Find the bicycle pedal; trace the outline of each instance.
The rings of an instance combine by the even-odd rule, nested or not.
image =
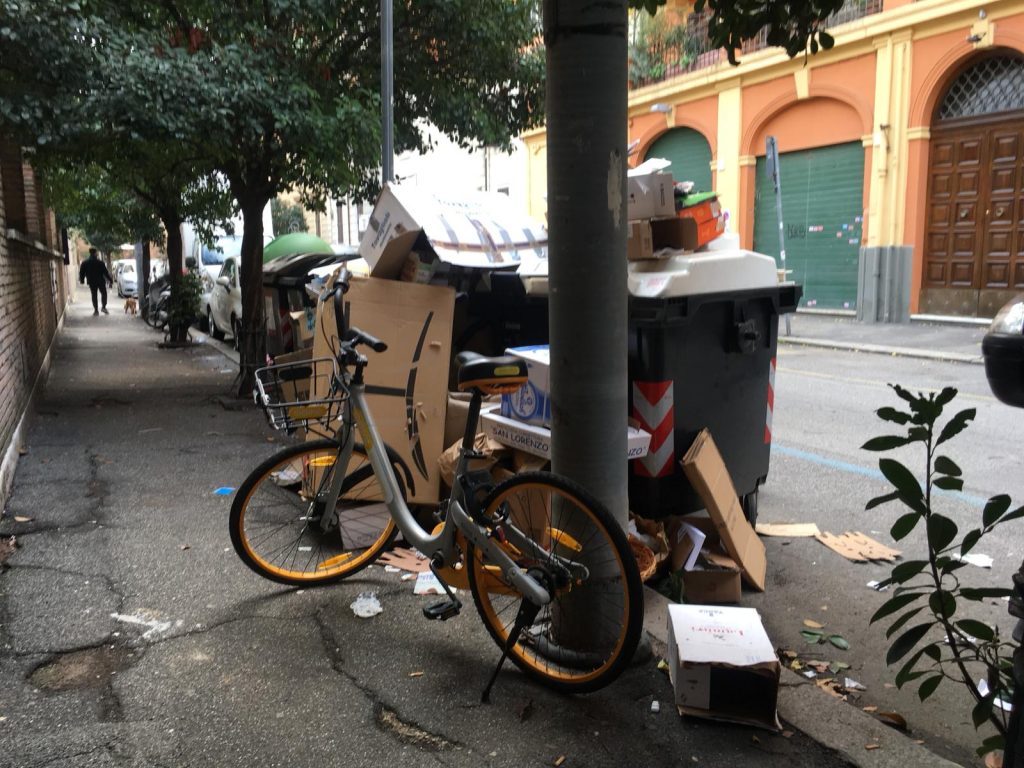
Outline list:
[[[461,612],[462,604],[458,599],[452,600],[444,600],[422,608],[425,619],[444,621],[456,616]]]

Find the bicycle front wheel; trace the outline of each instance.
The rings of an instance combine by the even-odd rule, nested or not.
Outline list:
[[[532,553],[515,548],[513,535],[503,547],[519,566],[545,585],[552,597],[521,635],[508,656],[531,677],[561,692],[576,693],[594,691],[612,682],[628,664],[638,644],[643,622],[643,596],[640,572],[625,535],[606,508],[580,486],[566,478],[544,471],[519,474],[494,488],[484,502],[485,514],[494,520],[502,519],[534,544]],[[524,597],[478,547],[467,546],[469,584],[478,610],[492,638],[504,649]]]
[[[255,469],[236,492],[230,513],[229,526],[232,543],[241,560],[258,574],[275,582],[297,585],[316,585],[334,582],[351,575],[372,562],[394,540],[396,528],[383,498],[382,490],[363,447],[356,444],[347,468],[337,466],[341,445],[330,438],[288,447],[272,456]],[[347,472],[334,509],[326,509],[326,497],[337,471]],[[403,499],[405,492],[400,473],[395,472]]]

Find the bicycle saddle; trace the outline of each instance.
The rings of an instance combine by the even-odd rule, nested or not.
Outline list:
[[[458,376],[458,390],[463,391],[475,389],[486,395],[495,394],[510,394],[516,391],[527,382],[527,366],[524,360],[511,356],[488,357],[472,352],[465,351],[457,354],[456,361],[459,365]]]

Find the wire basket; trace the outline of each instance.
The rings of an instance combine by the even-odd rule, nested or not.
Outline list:
[[[300,428],[308,429],[317,425],[328,427],[341,416],[344,405],[349,396],[338,375],[337,362],[332,358],[327,357],[264,367],[255,372],[256,381],[255,400],[262,407],[269,422],[273,428],[290,432]]]

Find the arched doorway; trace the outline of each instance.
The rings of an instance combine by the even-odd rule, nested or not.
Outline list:
[[[974,61],[955,78],[940,101],[932,120],[928,180],[928,205],[920,309],[921,313],[991,317],[1003,304],[1024,288],[1024,58],[1015,53],[999,52]]]
[[[693,181],[697,190],[708,191],[713,190],[711,167],[712,154],[709,142],[699,131],[686,127],[678,127],[668,131],[653,142],[645,154],[645,158],[662,158],[672,161],[669,169],[675,181]]]

